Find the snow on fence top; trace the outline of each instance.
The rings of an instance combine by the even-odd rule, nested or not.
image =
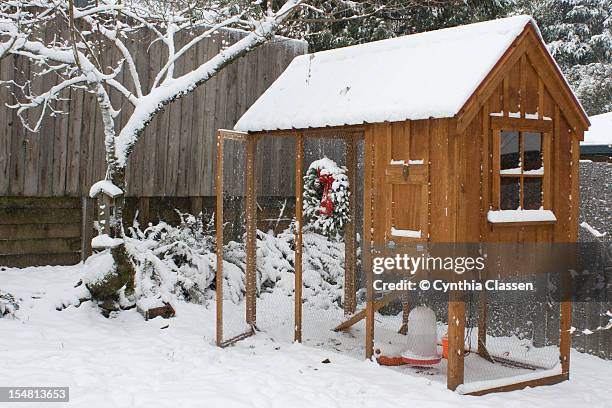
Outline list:
[[[584,133],[584,141],[581,142],[581,145],[612,145],[612,112],[602,114],[589,117],[591,124],[590,129]]]
[[[354,124],[450,117],[457,113],[528,23],[538,29],[530,16],[516,16],[506,18],[379,41],[296,57],[285,71],[239,120],[234,129],[241,131],[252,131],[350,125]]]
[[[89,192],[89,197],[94,198],[103,191],[106,194],[111,197],[115,197],[123,194],[123,191],[109,180],[100,180],[92,185]]]

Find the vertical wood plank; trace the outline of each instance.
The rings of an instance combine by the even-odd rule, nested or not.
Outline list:
[[[176,195],[180,197],[184,197],[189,196],[189,183],[191,175],[190,172],[191,162],[196,159],[193,154],[194,149],[191,138],[192,132],[192,118],[194,114],[198,114],[195,111],[197,103],[192,93],[181,98],[181,116],[179,140],[179,156]],[[194,69],[195,63],[193,49],[182,58],[181,70],[177,72],[177,75],[181,75]],[[188,41],[193,33],[183,32],[180,37],[179,46]],[[221,128],[221,125],[216,128]]]
[[[465,324],[465,303],[461,298],[462,292],[452,292],[449,294],[448,317],[448,357],[447,388],[450,390],[455,390],[460,385],[464,383],[464,346]]]
[[[67,195],[80,195],[81,189],[81,165],[85,163],[81,161],[84,148],[87,144],[88,136],[81,133],[83,129],[83,122],[85,115],[85,93],[81,90],[71,90],[70,116],[71,116],[68,134],[57,140],[55,145],[56,149],[61,147],[65,139],[66,153],[66,166],[65,185],[63,189]],[[61,190],[61,182],[59,179],[56,184]],[[54,172],[54,179],[56,178],[55,171]]]
[[[490,188],[492,179],[491,164],[490,160],[492,155],[490,151],[490,105],[488,101],[483,104],[482,113],[482,122],[481,137],[482,141],[481,146],[481,160],[482,166],[480,183],[481,187],[480,200],[481,198],[480,206],[481,210],[480,219],[480,241],[486,240],[488,228],[487,221],[487,214],[490,208]]]
[[[256,303],[257,281],[256,259],[257,219],[256,188],[256,175],[257,137],[249,137],[247,142],[246,197],[247,202],[246,205],[246,323],[254,326],[256,323]]]
[[[500,179],[499,175],[500,169],[500,129],[493,129],[492,136],[493,136],[492,157],[492,202],[494,210],[500,210]]]
[[[519,101],[520,107],[520,111],[521,119],[525,117],[528,96],[527,93],[528,69],[528,65],[527,58],[526,54],[523,54],[520,59],[520,71],[519,75],[520,87],[520,97]]]
[[[374,308],[373,275],[371,259],[372,255],[372,248],[375,238],[374,233],[375,229],[374,212],[374,205],[376,201],[376,197],[374,189],[375,171],[375,161],[376,153],[374,143],[374,133],[376,133],[377,127],[370,125],[366,130],[364,144],[364,195],[363,193],[364,202],[364,271],[366,275],[366,312],[365,355],[365,359],[371,359],[374,351]]]
[[[478,327],[478,343],[477,350],[479,355],[484,358],[490,358],[489,354],[486,347],[487,320],[488,316],[487,291],[481,291],[478,296],[479,300]]]
[[[346,163],[349,185],[351,190],[349,198],[349,212],[351,219],[349,223],[345,225],[345,262],[344,285],[344,311],[345,315],[349,315],[355,312],[356,305],[356,220],[357,215],[356,210],[357,178],[357,145],[355,137],[351,135],[345,140],[346,152]]]
[[[203,174],[203,183],[202,188],[204,195],[208,195],[213,191],[214,181],[211,176],[214,172],[214,160],[211,159],[214,157],[214,152],[211,146],[210,140],[214,136],[215,128],[214,115],[217,107],[215,106],[218,78],[214,77],[208,81],[206,85],[204,104],[204,108],[201,112],[204,116],[204,121],[205,149],[206,155],[201,157],[202,162],[201,171]],[[206,58],[209,59],[216,55],[219,51],[218,38],[216,34],[206,40],[207,45]]]
[[[217,136],[216,150],[217,154],[216,161],[217,161],[216,184],[216,273],[215,280],[216,288],[216,345],[220,347],[223,340],[223,250],[223,139],[221,133],[218,131]]]
[[[295,170],[295,200],[296,204],[295,209],[296,218],[295,235],[295,279],[294,330],[294,341],[298,342],[302,342],[302,238],[302,229],[303,225],[302,206],[303,188],[302,184],[303,176],[303,166],[304,142],[302,133],[296,133]]]
[[[11,131],[12,125],[11,121],[12,117],[8,108],[4,106],[0,106],[0,137],[0,195],[8,195],[10,182],[10,168],[11,146]],[[0,80],[5,81],[12,78],[14,68],[8,63],[13,60],[10,56],[0,59]],[[9,92],[6,86],[0,86],[0,100],[9,102]]]
[[[143,148],[145,152],[143,163],[142,186],[142,195],[149,197],[157,195],[155,189],[155,179],[151,175],[155,174],[158,163],[158,155],[160,152],[157,148],[161,135],[156,131],[157,127],[157,122],[161,119],[159,113],[147,128],[144,137],[145,138],[139,142],[144,145]],[[152,85],[157,72],[161,69],[162,60],[161,53],[156,48],[150,47],[142,55],[144,62],[149,62],[143,67],[144,73],[141,82],[143,88],[143,92],[147,92]],[[153,34],[148,32],[147,39],[147,45],[153,41]]]

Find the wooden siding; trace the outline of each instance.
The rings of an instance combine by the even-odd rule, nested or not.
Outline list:
[[[141,197],[164,196],[214,196],[215,154],[215,131],[219,128],[231,128],[246,109],[269,87],[295,56],[306,52],[306,43],[278,38],[275,42],[262,46],[228,66],[217,76],[191,94],[171,104],[152,121],[136,146],[130,158],[127,170],[128,195]],[[4,105],[14,101],[9,89],[1,87],[0,95],[0,196],[86,196],[91,184],[105,175],[102,123],[93,95],[73,90],[64,96],[70,98],[59,105],[67,114],[53,118],[45,117],[40,133],[26,132],[15,112]],[[147,53],[140,40],[149,41],[135,37],[128,41],[128,46],[134,50],[136,66],[144,88],[148,89],[152,84],[157,70],[161,65],[163,49],[160,44],[154,44]],[[199,43],[194,53],[180,60],[175,73],[180,75],[219,52],[220,41],[235,42],[245,34],[237,31],[221,30],[218,34]],[[0,79],[21,82],[32,77],[32,68],[26,58],[10,56],[0,61]],[[266,191],[281,192],[281,176],[271,178],[262,188]],[[121,127],[125,124],[133,107],[126,104],[117,120]],[[283,152],[270,148],[270,161],[281,160]],[[193,34],[183,33],[178,36],[178,43],[182,44],[191,39]],[[118,92],[111,91],[111,99],[116,107],[120,106]],[[33,81],[34,91],[43,89],[39,79]],[[33,111],[29,116],[30,121],[35,121],[35,116]],[[113,51],[106,58],[117,59]]]
[[[582,131],[575,119],[571,124],[563,112],[572,111],[560,97],[555,81],[550,78],[544,79],[541,74],[547,72],[542,66],[542,57],[530,37],[526,37],[517,47],[508,65],[500,68],[499,78],[492,78],[491,83],[496,84],[479,111],[458,135],[461,147],[458,165],[460,175],[458,205],[459,240],[470,242],[484,241],[497,242],[574,242],[577,237],[579,166],[579,136]],[[541,129],[546,135],[543,147],[545,172],[544,191],[544,207],[553,211],[557,219],[557,223],[546,225],[534,225],[498,226],[487,223],[486,214],[490,209],[495,209],[496,195],[500,193],[495,181],[498,176],[493,170],[497,153],[495,148],[491,121],[512,121],[507,112],[518,112],[523,119],[527,114],[536,115],[539,119],[552,118],[551,127]],[[471,181],[474,174],[480,174],[480,187]],[[504,117],[491,117],[489,114],[503,112]],[[531,120],[521,120],[521,126]],[[480,160],[472,159],[480,156]]]
[[[453,242],[456,235],[456,161],[457,151],[456,138],[451,134],[456,125],[455,119],[430,119],[369,125],[366,129],[365,146],[372,151],[374,164],[371,188],[372,205],[366,205],[366,210],[371,207],[375,209],[371,221],[374,233],[373,242],[380,243],[389,240],[410,242],[415,239],[390,237],[390,225],[400,229],[421,230],[423,240],[428,239],[437,242]],[[423,160],[423,164],[408,165],[408,175],[404,181],[399,165],[390,165],[390,160]]]

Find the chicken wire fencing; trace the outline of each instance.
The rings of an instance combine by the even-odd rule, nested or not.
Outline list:
[[[222,260],[221,285],[217,282],[217,305],[218,309],[217,324],[217,344],[226,345],[251,334],[252,327],[247,323],[246,280],[246,231],[247,197],[246,191],[247,183],[247,142],[240,140],[225,139],[220,141],[220,146],[222,153],[222,163],[218,170],[217,182],[221,184],[222,209],[217,208],[217,222],[221,219],[221,231],[217,231],[217,240],[221,239],[222,251]],[[218,249],[221,243],[217,242]]]
[[[336,137],[302,137],[271,135],[249,140],[225,140],[223,146],[222,180],[223,258],[222,286],[221,343],[228,344],[256,333],[278,341],[291,342],[300,335],[303,344],[360,358],[366,356],[366,275],[362,263],[364,148],[362,137],[351,135]],[[487,292],[465,292],[464,381],[466,389],[516,383],[528,378],[552,376],[559,368],[559,303],[533,293]],[[444,383],[448,374],[448,297],[439,291],[418,291],[374,293],[374,355],[381,363],[406,374],[421,376]],[[300,302],[296,302],[296,194],[302,198],[302,261]],[[343,225],[318,224],[316,215],[323,211],[325,194],[330,194],[333,209],[346,206],[349,217],[339,216]],[[439,361],[420,364],[394,364],[417,348],[421,358],[428,347]],[[255,232],[254,241],[253,281],[249,283],[248,264],[249,255],[247,234],[251,229]],[[344,182],[350,194],[345,194],[346,204],[331,196],[341,190],[333,183]],[[296,175],[296,163],[302,162],[302,171]],[[301,305],[301,313],[296,314],[296,305]],[[249,212],[256,215],[249,223]],[[249,305],[249,286],[253,297]],[[325,193],[325,182],[331,185]],[[551,279],[549,275],[535,279]]]
[[[361,133],[339,132],[325,137],[312,136],[304,139],[303,181],[304,197],[302,280],[302,343],[308,346],[344,353],[360,358],[364,358],[365,332],[359,325],[349,332],[334,330],[348,318],[365,309],[365,276],[363,272],[361,258],[361,233],[363,226],[363,201],[364,145]],[[332,213],[327,217],[316,216],[325,211],[325,199],[316,194],[314,186],[325,189],[325,182],[330,183]],[[343,184],[349,194],[343,194]]]
[[[359,249],[363,196],[363,142],[359,133],[346,133],[323,136],[305,135],[301,142],[294,136],[259,136],[257,144],[257,297],[257,329],[264,335],[280,341],[292,341],[301,334],[302,344],[344,351],[360,348],[359,357],[363,357],[363,340],[344,341],[345,333],[337,333],[332,330],[345,319],[345,252],[348,239],[353,261],[351,293],[352,310],[364,307],[362,302],[357,302],[357,291],[364,286],[359,258]],[[302,198],[302,238],[301,323],[296,321],[295,279],[296,237],[296,193]],[[334,217],[341,212],[340,222],[332,225],[321,222],[326,217],[318,217],[321,204],[327,195],[331,198]],[[303,143],[301,157],[301,178],[296,178],[298,143]],[[329,183],[329,191],[325,191],[325,182]]]
[[[256,273],[257,277],[256,326],[259,334],[282,342],[292,342],[294,337],[294,309],[295,297],[294,293],[295,281],[294,267],[295,257],[295,167],[296,139],[290,135],[279,135],[275,136],[259,136],[257,143],[256,174],[257,183],[257,232]]]
[[[531,379],[553,376],[561,373],[559,344],[560,338],[559,325],[560,305],[557,301],[541,299],[540,294],[493,291],[466,291],[464,295],[465,320],[464,343],[464,376],[462,392],[472,392],[517,383]],[[381,364],[388,365],[396,371],[446,384],[448,373],[448,314],[449,310],[448,295],[441,292],[416,290],[399,294],[376,313],[374,341],[375,355]],[[405,365],[405,357],[417,360]],[[516,278],[508,278],[501,281],[516,281]]]

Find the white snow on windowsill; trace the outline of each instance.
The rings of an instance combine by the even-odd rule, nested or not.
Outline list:
[[[543,370],[537,370],[533,372],[520,375],[492,380],[477,381],[459,385],[456,390],[460,394],[465,394],[509,385],[528,381],[540,379],[562,374],[561,364],[557,364],[554,368]]]
[[[597,238],[601,238],[605,236],[606,236],[607,233],[606,232],[602,233],[600,232],[596,229],[591,226],[586,222],[582,222],[580,225],[581,227],[585,229],[595,237]]]
[[[420,165],[424,164],[424,160],[420,159],[422,160],[407,160],[409,161],[401,160],[391,160],[390,163],[392,165]]]
[[[393,227],[391,227],[391,235],[397,237],[417,238],[421,238],[421,231],[397,229]]]
[[[520,167],[516,168],[506,169],[500,170],[500,174],[503,175],[520,175],[521,173],[521,168]],[[543,167],[536,169],[523,171],[522,174],[527,175],[543,175],[544,171]]]
[[[123,194],[123,191],[109,180],[100,180],[91,186],[89,193],[90,198],[95,198],[100,192],[104,192],[106,194],[111,197],[115,197]]]
[[[509,223],[532,222],[554,222],[557,220],[553,212],[549,210],[498,210],[488,212],[487,218],[490,223]]]
[[[93,238],[91,242],[92,248],[97,249],[114,248],[124,243],[123,239],[117,238],[111,238],[106,234],[102,234]]]
[[[538,113],[525,113],[525,115],[524,119],[534,120],[538,120],[540,119]],[[521,113],[519,112],[508,112],[508,117],[513,118],[521,118]],[[490,116],[495,117],[503,117],[504,115],[504,111],[499,111],[501,112],[492,112],[491,111]],[[545,116],[540,120],[552,121],[552,118]]]

